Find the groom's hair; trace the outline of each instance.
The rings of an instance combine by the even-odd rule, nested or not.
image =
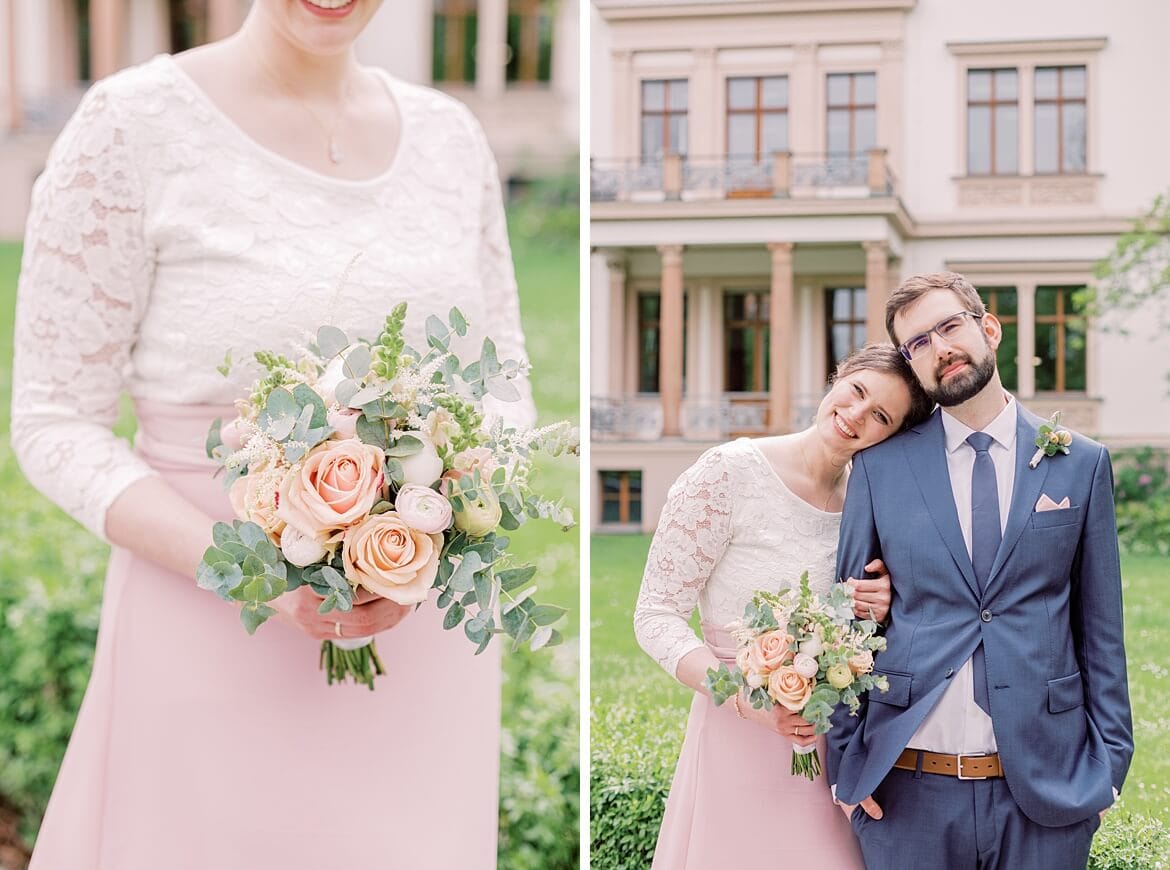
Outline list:
[[[894,332],[894,319],[899,312],[912,304],[925,294],[938,289],[947,289],[952,291],[967,310],[981,317],[986,313],[986,308],[974,286],[963,276],[954,272],[935,272],[911,276],[904,281],[893,291],[886,304],[886,328],[892,342],[896,345],[900,343]]]

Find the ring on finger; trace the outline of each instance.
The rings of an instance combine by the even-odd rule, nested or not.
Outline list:
[[[343,637],[341,624],[338,620],[335,624],[335,633],[338,638]]]

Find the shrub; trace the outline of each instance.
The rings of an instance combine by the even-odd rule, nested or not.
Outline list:
[[[1116,510],[1119,544],[1126,552],[1143,555],[1170,555],[1170,494],[1164,497],[1146,502],[1129,501],[1117,504]]]
[[[499,864],[509,870],[574,870],[578,867],[580,798],[578,661],[580,656],[575,643],[534,654],[525,649],[507,660],[507,675],[503,692],[504,724],[501,742]]]
[[[1124,448],[1110,451],[1114,469],[1114,490],[1115,500],[1118,505],[1131,502],[1140,503],[1159,499],[1170,500],[1170,451],[1147,446],[1138,448]]]
[[[1164,870],[1170,866],[1170,831],[1164,822],[1154,818],[1132,814],[1119,810],[1108,814],[1094,839],[1088,870]]]

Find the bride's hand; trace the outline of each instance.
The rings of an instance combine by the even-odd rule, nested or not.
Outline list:
[[[333,640],[339,637],[336,627],[340,626],[340,637],[351,639],[371,636],[394,627],[414,609],[414,605],[401,605],[359,590],[355,595],[353,609],[347,613],[335,609],[324,615],[317,613],[322,599],[307,585],[275,598],[270,604],[277,612],[277,617],[316,640]]]
[[[875,559],[865,566],[865,572],[880,575],[872,579],[861,579],[850,578],[845,582],[853,591],[855,615],[860,619],[871,619],[879,623],[884,622],[888,615],[892,596],[890,575],[881,559]]]
[[[778,704],[773,706],[771,710],[753,708],[741,695],[739,699],[739,708],[746,719],[769,729],[799,746],[807,746],[815,743],[816,739],[813,726],[800,716],[790,711]]]

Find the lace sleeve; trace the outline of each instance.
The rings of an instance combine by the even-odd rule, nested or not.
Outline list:
[[[15,317],[11,441],[15,456],[31,483],[99,537],[105,538],[105,514],[116,497],[130,484],[154,472],[110,429],[118,417],[118,401],[150,281],[151,267],[143,236],[143,192],[129,145],[125,116],[104,81],[91,88],[51,151],[46,168],[35,184],[27,227]]]
[[[486,335],[496,342],[499,358],[528,362],[520,316],[518,293],[508,236],[497,165],[478,122],[471,118],[475,137],[480,149],[483,178],[481,196],[481,228],[479,262],[486,305]],[[501,402],[490,396],[485,397],[485,407],[503,418],[510,426],[527,427],[535,424],[536,416],[529,377],[523,376],[514,381],[521,395],[518,402]]]
[[[727,468],[719,449],[707,452],[672,485],[651,545],[634,616],[634,630],[640,646],[671,675],[676,675],[678,663],[686,654],[704,644],[687,623],[714,566],[726,549],[731,537],[731,489]]]

